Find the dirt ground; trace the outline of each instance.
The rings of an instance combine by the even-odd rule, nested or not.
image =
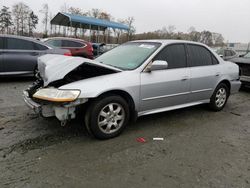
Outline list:
[[[142,117],[135,123],[129,125],[122,135],[114,139],[103,141],[99,141],[89,137],[83,127],[81,121],[72,121],[69,126],[61,127],[59,122],[55,118],[45,119],[37,117],[24,103],[22,99],[22,90],[32,83],[32,79],[27,78],[17,79],[1,79],[0,84],[0,187],[89,187],[125,187],[171,187],[186,187],[199,188],[203,187],[218,188],[250,188],[250,90],[246,89],[230,97],[227,105],[223,111],[214,113],[208,110],[205,105]],[[139,137],[146,138],[146,143],[140,143],[135,140]],[[152,137],[163,137],[165,141],[153,141]]]

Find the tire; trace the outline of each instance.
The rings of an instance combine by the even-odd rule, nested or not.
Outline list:
[[[129,106],[128,105],[126,101],[121,97],[117,95],[113,95],[109,96],[106,96],[98,98],[90,104],[85,115],[85,124],[88,131],[93,136],[98,139],[108,139],[113,138],[119,135],[124,129],[128,123],[130,116]]]
[[[212,109],[214,111],[221,111],[223,109],[227,102],[229,95],[229,90],[228,86],[224,83],[220,83],[216,88],[210,100],[210,104],[209,105],[210,109]]]

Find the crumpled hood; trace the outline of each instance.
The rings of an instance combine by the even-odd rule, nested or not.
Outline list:
[[[57,80],[63,79],[68,73],[72,71],[76,68],[84,63],[89,63],[93,65],[110,69],[115,71],[120,72],[121,70],[98,62],[96,61],[80,57],[76,57],[60,55],[47,54],[38,58],[38,69],[42,78],[44,82],[44,86],[46,86],[50,83]]]

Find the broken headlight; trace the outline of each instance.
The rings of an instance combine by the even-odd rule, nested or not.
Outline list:
[[[34,93],[33,97],[38,99],[50,101],[55,102],[70,102],[76,100],[80,94],[80,91],[78,90],[61,90],[54,88],[44,88],[39,90],[35,93]]]

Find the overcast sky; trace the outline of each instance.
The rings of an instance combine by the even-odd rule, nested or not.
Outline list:
[[[50,11],[54,16],[61,8],[65,4],[69,7],[71,6],[81,8],[85,11],[95,8],[101,9],[109,13],[117,19],[121,18],[122,19],[132,16],[135,18],[135,25],[137,33],[153,31],[169,25],[175,25],[177,31],[187,32],[191,25],[198,31],[206,30],[221,33],[228,42],[250,42],[250,0],[0,0],[1,4],[0,5],[11,6],[16,3],[21,1],[28,5],[37,15],[38,13],[41,22],[42,18],[39,12],[43,3],[48,3]],[[39,29],[41,29],[41,23],[39,23]]]

